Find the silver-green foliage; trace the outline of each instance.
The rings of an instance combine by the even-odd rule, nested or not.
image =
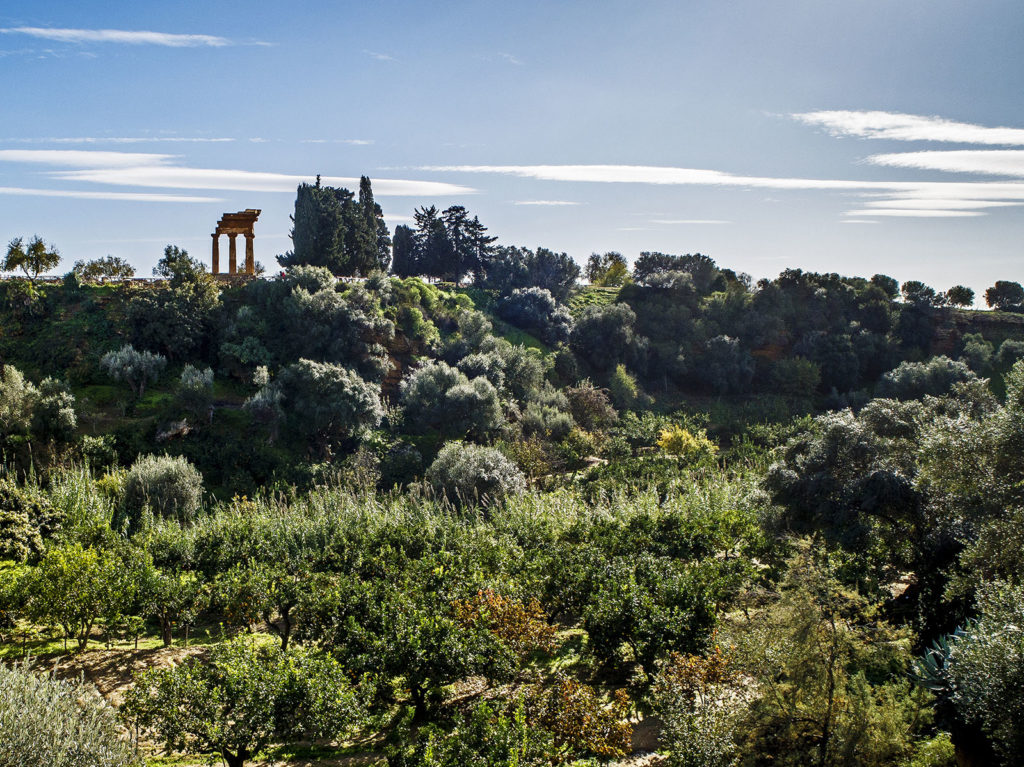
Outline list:
[[[525,477],[515,464],[497,449],[493,448],[452,442],[444,446],[427,472],[427,479],[438,493],[447,495],[450,500],[468,502],[474,501],[485,502],[506,496],[519,494],[525,491]]]
[[[144,393],[147,382],[156,380],[166,365],[166,358],[161,355],[146,351],[139,351],[129,344],[116,351],[109,352],[101,358],[100,364],[115,381],[125,381],[136,397],[141,397]]]
[[[136,520],[145,505],[160,516],[172,516],[181,521],[191,521],[201,507],[203,488],[203,476],[187,459],[181,457],[147,455],[137,459],[130,469],[125,484],[124,499],[129,520]]]
[[[113,709],[87,683],[56,680],[50,674],[34,673],[26,663],[9,668],[0,666],[0,767],[125,767],[143,764],[132,748],[119,734]]]
[[[948,672],[952,690],[952,700],[959,713],[966,719],[977,723],[991,739],[1006,765],[1015,764],[1024,750],[1024,587],[1002,583],[987,585],[980,590],[978,601],[982,617],[951,643]]]

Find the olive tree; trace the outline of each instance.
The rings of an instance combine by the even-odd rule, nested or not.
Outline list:
[[[115,710],[105,702],[92,686],[80,681],[55,679],[51,673],[34,671],[27,663],[10,667],[0,666],[0,765],[7,767],[135,767],[144,764],[137,753],[119,734]]]
[[[481,439],[501,428],[505,424],[497,391],[491,382],[481,376],[469,380],[465,374],[443,362],[429,362],[412,373],[401,385],[401,401],[404,407],[407,426],[416,429],[433,429],[446,436],[461,437],[469,435]]]
[[[123,381],[127,384],[136,398],[141,398],[145,392],[146,384],[151,381],[156,381],[166,364],[166,358],[161,355],[146,351],[137,351],[131,344],[124,346],[119,350],[109,352],[101,358],[100,364],[115,381]]]
[[[495,448],[451,442],[443,447],[427,472],[427,478],[437,493],[446,495],[453,501],[478,501],[484,503],[510,495],[525,492],[525,477],[516,464]]]
[[[167,517],[174,517],[183,522],[191,521],[202,505],[203,478],[200,472],[184,457],[147,455],[138,458],[129,470],[125,483],[124,494],[125,511],[130,527],[137,528],[141,520],[142,509],[147,506],[155,513]]]

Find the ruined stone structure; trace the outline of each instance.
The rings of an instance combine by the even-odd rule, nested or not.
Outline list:
[[[254,238],[253,226],[262,210],[256,209],[247,209],[236,213],[225,213],[218,223],[215,232],[211,235],[213,240],[212,251],[212,266],[211,273],[215,275],[219,274],[219,239],[222,234],[226,234],[229,238],[229,268],[227,274],[232,275],[238,274],[237,263],[236,239],[238,234],[244,235],[246,240],[245,263],[244,274],[255,275]]]

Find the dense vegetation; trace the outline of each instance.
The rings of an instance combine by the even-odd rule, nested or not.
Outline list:
[[[565,253],[501,245],[462,207],[417,209],[414,226],[388,233],[365,178],[358,195],[318,184],[299,188],[291,251],[276,278],[216,282],[181,249],[168,245],[153,282],[129,281],[130,267],[114,258],[76,266],[60,283],[37,279],[60,255],[40,240],[12,242],[7,259],[28,277],[0,282],[0,434],[6,463],[0,482],[0,659],[0,737],[0,764],[42,763],[32,744],[45,744],[52,764],[129,764],[158,750],[218,758],[233,766],[268,757],[360,755],[396,766],[541,765],[614,760],[638,747],[658,747],[672,765],[1013,765],[1024,744],[1024,466],[1024,293],[1001,281],[985,295],[995,312],[968,311],[970,290],[791,270],[756,283],[702,255],[594,255],[582,271]],[[118,697],[119,716],[80,686],[32,673],[21,657],[173,658],[137,675]]]

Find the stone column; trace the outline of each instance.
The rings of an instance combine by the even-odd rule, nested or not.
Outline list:
[[[229,274],[233,275],[237,273],[237,263],[236,265],[237,256],[236,243],[237,233],[232,232],[228,234],[229,240]]]
[[[211,273],[215,275],[219,273],[219,233],[216,232],[211,235],[212,239],[212,268]]]
[[[254,234],[250,232],[244,234],[246,241],[246,255],[245,268],[246,274],[253,275],[255,272],[254,247]]]

